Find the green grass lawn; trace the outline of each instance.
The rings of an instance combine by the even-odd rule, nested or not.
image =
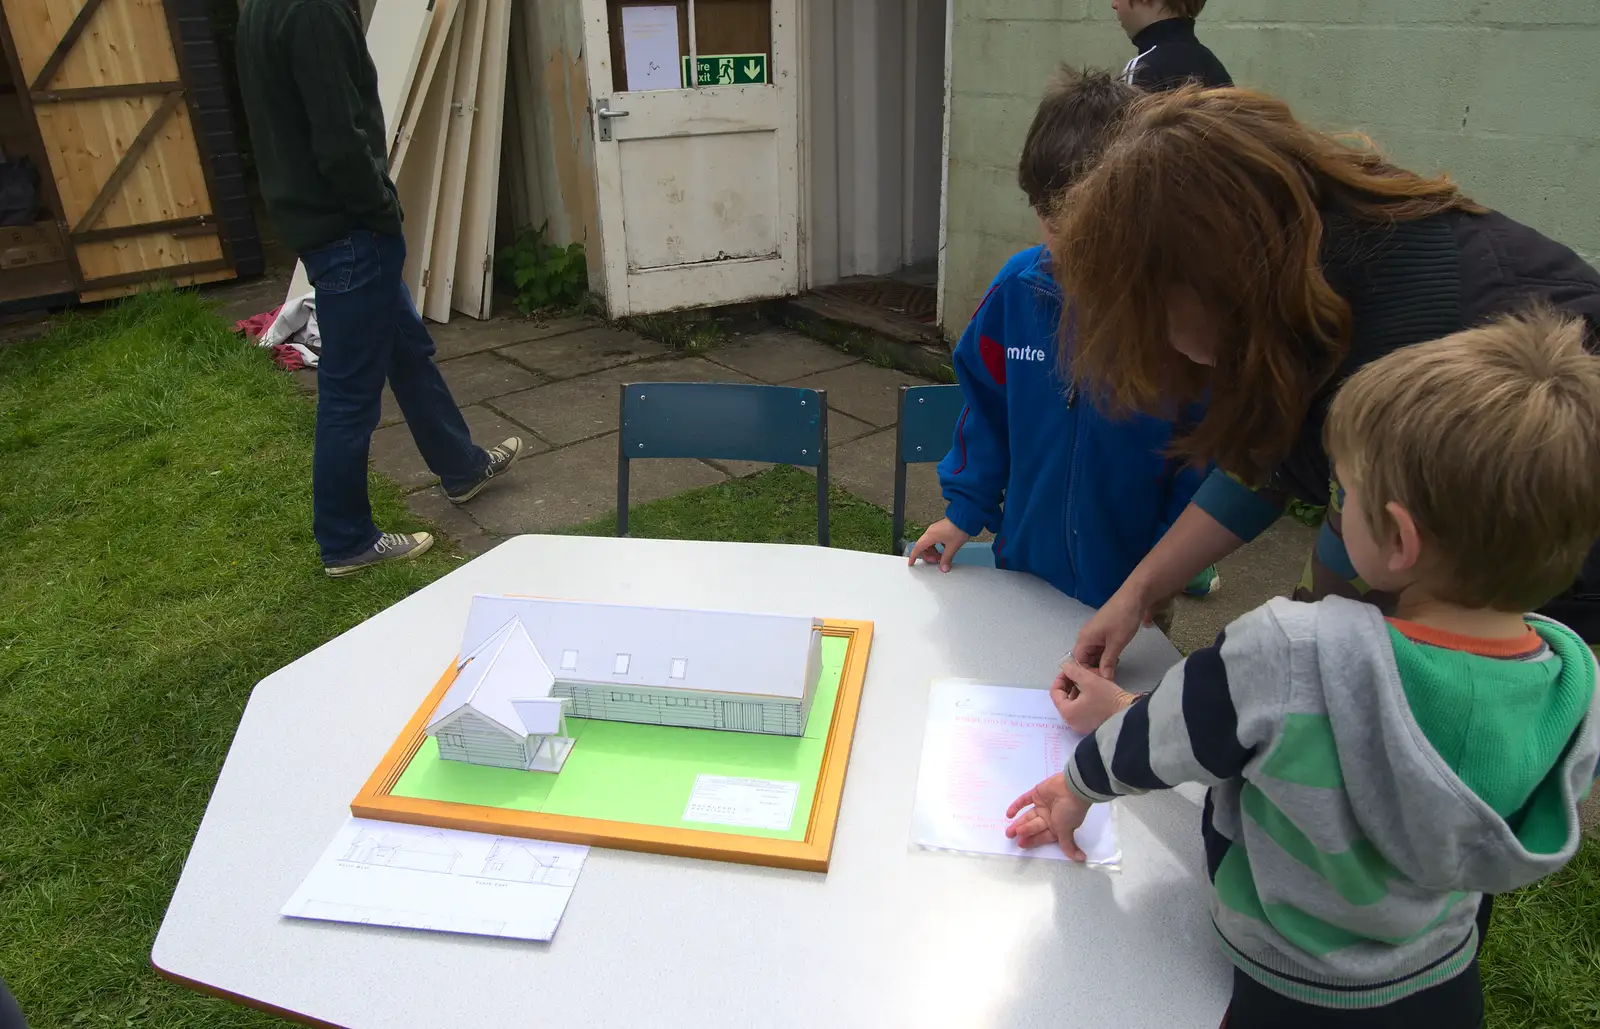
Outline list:
[[[260,351],[243,345],[192,295],[143,297],[96,318],[68,319],[45,341],[0,348],[0,722],[10,734],[0,764],[0,969],[36,1029],[82,1026],[214,1029],[283,1023],[166,983],[149,970],[148,951],[249,691],[264,676],[443,574],[462,559],[444,547],[416,562],[336,582],[323,576],[309,531],[310,405]],[[1593,840],[1565,873],[1500,902],[1486,962],[1494,1027],[1577,1026],[1600,1022],[1600,848]],[[814,540],[814,479],[781,469],[633,510],[635,534],[803,543]],[[886,550],[888,517],[842,492],[832,504],[834,545]],[[418,529],[392,485],[375,479],[372,492],[381,525],[396,530]],[[610,532],[604,520],[571,531]]]
[[[657,502],[630,508],[628,534],[635,537],[808,544],[816,543],[816,479],[805,471],[781,466],[753,476],[708,487]],[[834,487],[830,492],[830,545],[835,548],[890,553],[890,519],[881,509]],[[617,523],[614,514],[563,531],[566,535],[613,535]],[[905,532],[914,540],[925,527],[908,523]]]

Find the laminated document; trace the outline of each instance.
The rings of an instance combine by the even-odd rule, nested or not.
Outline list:
[[[1046,690],[944,680],[932,685],[913,819],[913,840],[918,846],[975,853],[1066,860],[1066,856],[1055,843],[1024,850],[1005,835],[1007,806],[1047,777],[1061,772],[1081,737],[1063,724]],[[1109,804],[1095,804],[1075,838],[1093,865],[1114,866],[1121,861]]]

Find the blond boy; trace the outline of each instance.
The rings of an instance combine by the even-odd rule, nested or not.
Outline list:
[[[1091,804],[1195,780],[1210,785],[1202,828],[1213,889],[1212,917],[1222,948],[1236,966],[1227,1029],[1274,1025],[1478,1026],[1484,1011],[1476,957],[1492,894],[1528,884],[1562,867],[1581,842],[1576,809],[1593,782],[1600,743],[1595,657],[1575,633],[1553,620],[1527,615],[1570,584],[1600,529],[1600,359],[1583,353],[1583,323],[1540,309],[1384,356],[1353,375],[1336,395],[1327,422],[1327,448],[1342,488],[1346,546],[1366,584],[1400,597],[1393,617],[1342,597],[1301,605],[1277,598],[1230,625],[1213,646],[1192,654],[1147,695],[1133,697],[1089,670],[1068,665],[1056,699],[1073,728],[1089,733],[1065,769],[1014,803],[1009,833],[1027,847],[1053,842],[1081,858],[1071,836]]]

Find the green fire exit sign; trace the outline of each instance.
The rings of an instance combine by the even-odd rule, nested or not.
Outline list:
[[[764,84],[768,82],[768,59],[766,53],[752,54],[722,55],[698,55],[696,61],[698,73],[694,83],[699,87],[728,85]],[[690,58],[686,56],[682,58],[683,88],[689,88]]]

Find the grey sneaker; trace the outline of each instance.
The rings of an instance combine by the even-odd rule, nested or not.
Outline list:
[[[495,477],[507,471],[520,455],[523,445],[520,437],[510,437],[488,451],[490,463],[486,471],[480,479],[456,492],[447,492],[447,497],[453,504],[463,504],[477,496]]]
[[[349,559],[324,565],[326,574],[331,577],[343,577],[387,561],[412,559],[420,556],[430,549],[434,541],[432,536],[427,531],[409,534],[384,533],[371,548]]]

